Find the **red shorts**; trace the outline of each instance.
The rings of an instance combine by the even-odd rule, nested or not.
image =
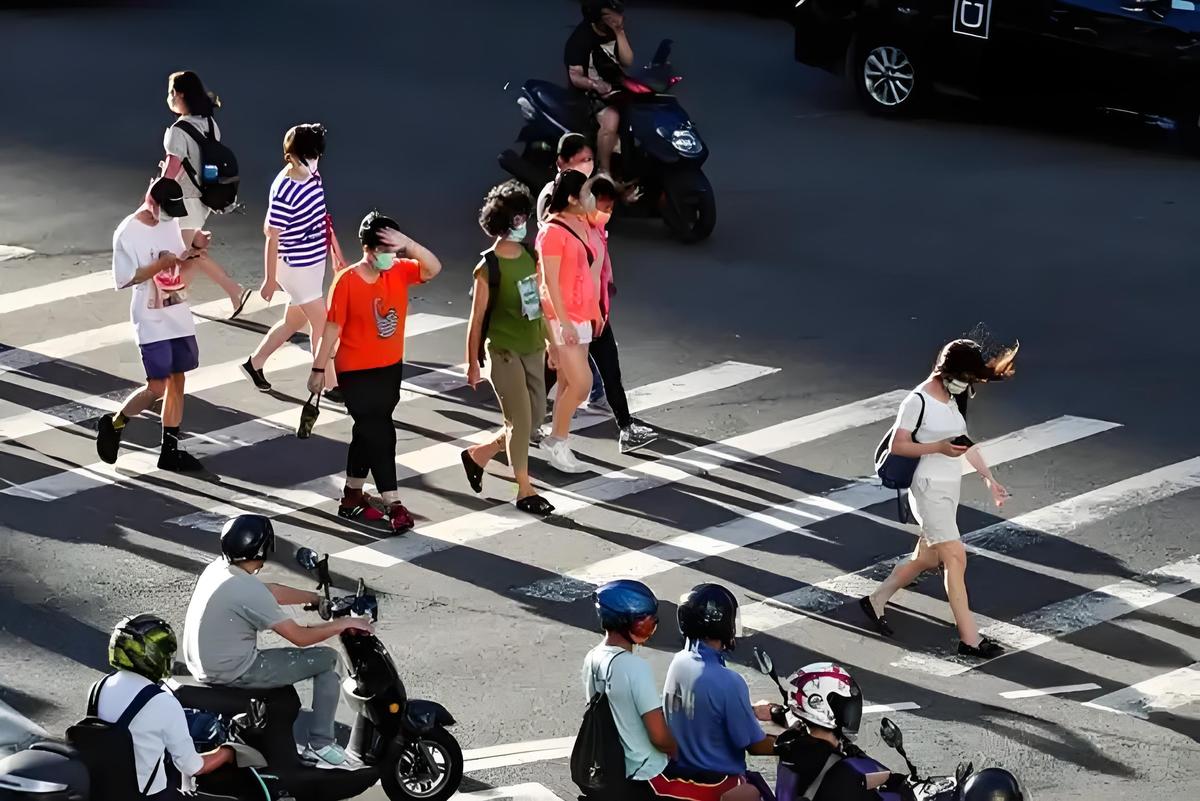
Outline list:
[[[679,799],[683,801],[718,801],[727,792],[745,783],[744,776],[738,775],[724,777],[719,783],[702,782],[693,779],[669,778],[661,774],[649,780],[652,789],[658,798]]]

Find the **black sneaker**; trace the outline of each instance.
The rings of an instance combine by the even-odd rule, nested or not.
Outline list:
[[[121,437],[124,427],[118,430],[115,426],[113,420],[116,415],[110,414],[100,418],[98,425],[98,431],[96,443],[98,456],[106,463],[113,464],[117,459]]]
[[[345,404],[345,400],[344,395],[340,387],[334,387],[324,392],[323,395],[324,399],[329,402],[344,406]]]
[[[1004,648],[997,642],[986,637],[983,637],[977,646],[970,646],[960,640],[958,648],[958,653],[963,656],[985,659],[993,659],[1005,653]]]
[[[271,392],[272,386],[266,379],[263,371],[252,366],[251,359],[248,358],[241,366],[241,370],[248,380],[261,392]]]
[[[202,464],[197,458],[186,452],[178,449],[162,450],[157,465],[159,469],[175,472],[182,472],[189,473],[206,471]]]

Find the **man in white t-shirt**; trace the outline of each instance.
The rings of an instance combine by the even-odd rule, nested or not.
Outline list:
[[[122,221],[114,233],[112,269],[117,291],[131,289],[131,318],[147,381],[146,386],[130,394],[120,412],[102,417],[98,425],[97,450],[101,459],[112,465],[116,460],[123,431],[128,420],[144,412],[159,399],[163,399],[161,449],[158,468],[178,472],[197,472],[204,469],[198,460],[178,447],[183,409],[185,374],[198,366],[198,348],[193,317],[187,302],[187,279],[194,263],[206,259],[204,251],[185,246],[177,219],[187,214],[180,185],[170,178],[160,178],[153,182],[142,206]],[[196,256],[192,263],[184,262]]]

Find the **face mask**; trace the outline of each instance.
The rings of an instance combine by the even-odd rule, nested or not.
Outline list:
[[[510,241],[519,242],[524,241],[527,235],[527,223],[522,223],[521,225],[511,229],[505,238]]]
[[[595,163],[593,158],[589,158],[588,160],[579,162],[572,166],[565,168],[583,173],[585,176],[590,178],[594,170]]]
[[[958,379],[950,379],[948,380],[944,380],[944,384],[948,392],[952,395],[957,395],[962,393],[968,389],[970,385],[966,382]]]
[[[593,224],[600,228],[605,228],[611,218],[612,214],[611,212],[597,211],[593,214]]]
[[[373,262],[374,268],[382,272],[391,269],[395,261],[395,253],[389,252],[379,252],[374,255]]]
[[[319,159],[313,159],[305,161],[305,165],[311,174],[316,174],[318,165]]]

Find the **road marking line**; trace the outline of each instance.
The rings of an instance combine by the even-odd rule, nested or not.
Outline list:
[[[1091,627],[1157,604],[1200,587],[1200,554],[1161,567],[1137,579],[1126,579],[1048,605],[1018,616],[1011,622],[995,621],[976,614],[981,633],[1005,646],[1007,652],[996,659],[1029,650]],[[996,660],[976,661],[915,652],[900,659],[893,666],[925,672],[940,677],[960,675]]]
[[[896,406],[905,393],[902,389],[757,430],[671,456],[614,471],[543,494],[556,508],[556,514],[565,515],[601,503],[694,477],[696,473],[682,469],[688,467],[701,472],[716,470],[748,461],[855,427],[870,424],[894,415]],[[528,515],[507,503],[413,530],[401,538],[394,538],[342,551],[336,557],[382,568],[390,567],[419,557],[523,527],[532,523]]]
[[[464,760],[471,761],[487,758],[566,748],[570,749],[573,745],[575,737],[556,738],[496,745],[468,750],[464,752]]]
[[[1084,706],[1104,711],[1146,719],[1154,712],[1169,712],[1200,700],[1200,662],[1187,666],[1139,682],[1083,704]]]
[[[670,379],[653,383],[629,392],[631,413],[683,400],[770,374],[777,369],[734,362],[725,362]],[[487,442],[494,439],[495,431],[480,432],[459,440],[436,443],[396,456],[398,481],[459,465],[461,449],[470,444]],[[172,524],[212,531],[218,531],[228,517],[260,507],[262,497],[257,486],[254,491],[217,505],[167,521]],[[318,478],[284,491],[289,501],[297,506],[284,512],[290,513],[328,502],[331,498],[328,488],[338,486],[344,473],[340,472]],[[612,418],[607,416],[577,414],[570,425],[573,431],[588,427]],[[447,373],[460,387],[464,381],[462,372]],[[278,489],[272,487],[262,490],[268,496],[283,497]]]
[[[0,261],[26,257],[33,254],[34,251],[26,248],[8,245],[0,245]]]
[[[500,799],[509,799],[513,801],[565,801],[543,785],[538,783],[524,783],[522,784],[491,788],[484,790],[469,792],[459,792],[452,795],[450,801],[496,801]]]
[[[863,706],[862,714],[879,714],[891,712],[896,712],[917,710],[921,708],[918,704],[911,702],[901,702],[892,704]]]
[[[35,307],[69,298],[93,293],[113,287],[113,279],[111,270],[103,270],[16,291],[0,294],[0,315]]]
[[[1100,685],[1093,683],[1058,686],[1038,689],[1030,689],[1002,692],[998,694],[1005,699],[1013,700],[1090,691],[1101,689]]]
[[[565,574],[579,584],[564,583],[558,578],[544,580],[521,590],[536,597],[572,601],[590,594],[592,587],[618,579],[642,579],[760,542],[785,532],[817,536],[803,527],[847,513],[852,513],[894,497],[894,491],[883,488],[876,481],[857,480],[822,496],[801,493],[799,499],[783,504],[776,504],[762,511],[751,511],[722,501],[717,504],[742,516],[702,531],[681,534],[644,549],[622,553]],[[992,467],[1118,427],[1114,423],[1067,416],[1015,431],[981,444],[987,463]],[[555,586],[565,591],[558,599],[548,593]],[[746,626],[750,619],[742,612]]]
[[[1182,462],[1162,467],[965,534],[962,538],[965,544],[1005,552],[1012,552],[1049,536],[1065,537],[1081,527],[1200,486],[1200,456]],[[871,593],[899,561],[908,558],[908,554],[902,554],[848,574],[835,577],[742,607],[743,625],[756,631],[767,631],[829,612],[854,599]]]

